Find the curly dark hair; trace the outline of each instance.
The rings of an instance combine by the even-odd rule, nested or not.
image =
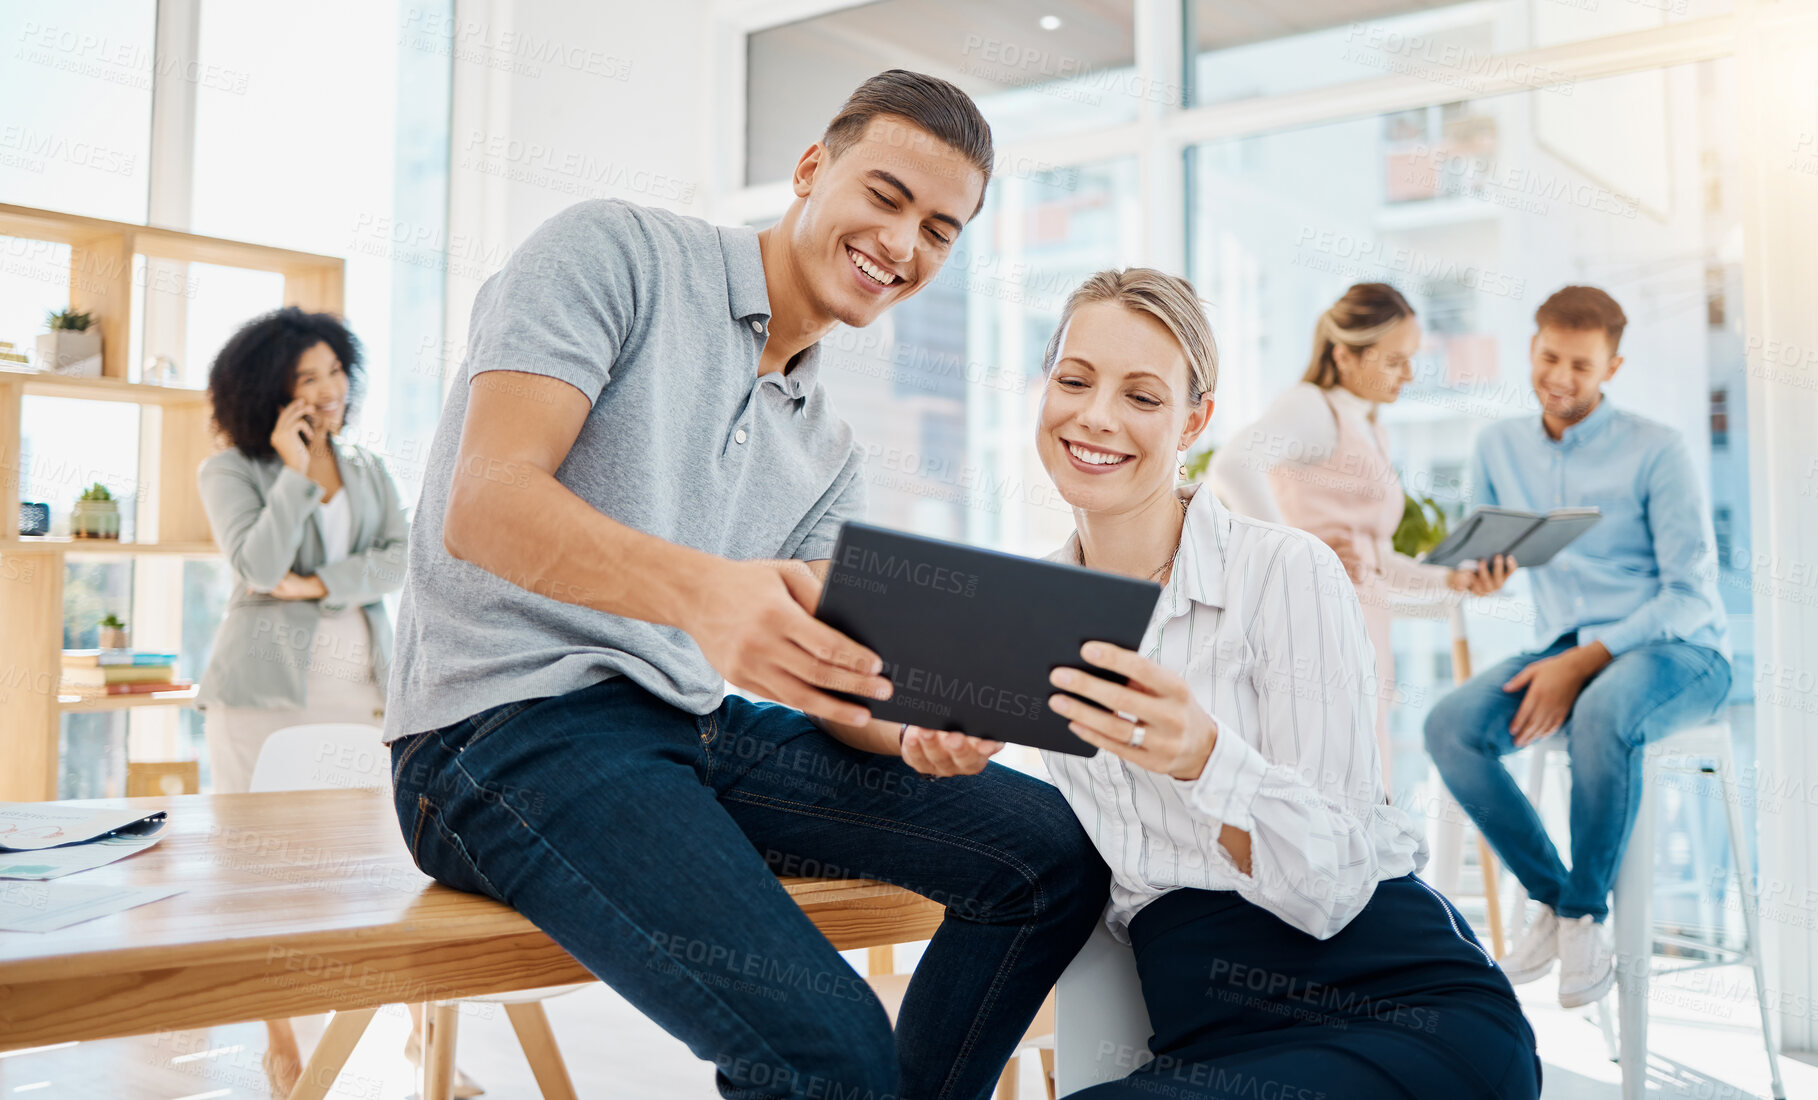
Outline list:
[[[281,409],[293,399],[296,365],[301,355],[319,343],[326,343],[338,359],[348,377],[349,389],[343,423],[351,418],[362,380],[360,343],[337,316],[326,313],[312,313],[290,305],[247,321],[226,343],[211,365],[208,388],[213,404],[214,423],[232,445],[253,459],[276,456],[269,439]]]

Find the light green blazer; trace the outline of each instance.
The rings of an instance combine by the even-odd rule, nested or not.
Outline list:
[[[346,558],[327,564],[318,509],[326,490],[273,457],[254,460],[235,447],[211,456],[199,466],[199,490],[216,543],[232,568],[236,582],[201,682],[197,705],[267,708],[306,706],[304,684],[320,614],[359,606],[370,624],[373,673],[383,691],[392,655],[392,630],[381,599],[403,585],[407,558],[408,523],[394,485],[382,462],[364,448],[335,441],[334,446],[352,519],[352,551]],[[288,572],[321,577],[329,595],[320,600],[282,600],[247,590],[274,588]]]

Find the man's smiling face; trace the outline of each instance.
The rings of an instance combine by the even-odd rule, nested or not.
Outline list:
[[[959,151],[903,117],[884,115],[872,119],[859,139],[836,156],[818,142],[799,161],[793,181],[795,192],[806,200],[792,234],[792,248],[804,289],[817,312],[853,327],[867,326],[888,308],[918,292],[936,277],[964,226],[981,204],[986,175]]]

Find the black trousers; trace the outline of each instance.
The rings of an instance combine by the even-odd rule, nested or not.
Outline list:
[[[1414,875],[1379,883],[1368,906],[1338,934],[1322,942],[1229,891],[1178,890],[1156,901],[1136,915],[1130,930],[1151,1024],[1155,1059],[1127,1077],[1074,1094],[1081,1100],[1253,1098],[1259,1100],[1538,1098],[1542,1073],[1533,1035],[1509,983],[1450,902]]]

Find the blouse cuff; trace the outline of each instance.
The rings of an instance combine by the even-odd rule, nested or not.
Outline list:
[[[1253,807],[1263,780],[1270,766],[1266,758],[1234,731],[1224,729],[1221,724],[1213,749],[1199,778],[1191,781],[1175,780],[1189,804],[1209,818],[1243,831],[1252,831],[1254,826]]]

